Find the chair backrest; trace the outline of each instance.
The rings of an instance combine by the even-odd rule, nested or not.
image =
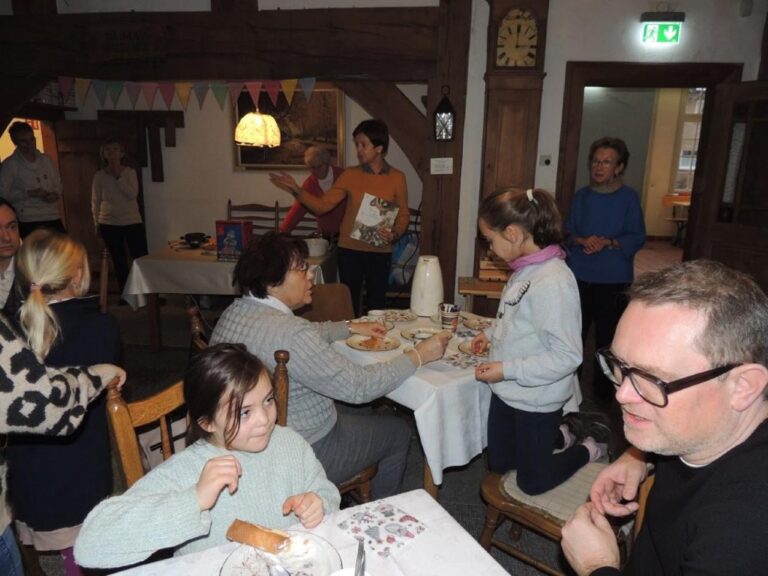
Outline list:
[[[415,208],[409,208],[409,224],[407,230],[415,234],[420,235],[421,233],[421,213],[419,209]]]
[[[636,539],[639,533],[643,523],[646,506],[649,495],[655,481],[655,475],[649,475],[643,482],[639,488],[638,501],[638,505],[639,507],[635,517],[635,522],[633,528],[633,539]]]
[[[312,303],[297,311],[297,315],[311,321],[333,321],[350,320],[355,317],[350,290],[347,285],[340,283],[316,284],[312,290]]]
[[[108,306],[108,293],[109,271],[109,264],[110,260],[109,256],[109,252],[107,248],[103,248],[100,268],[99,287],[99,297],[100,311],[103,313],[107,312]]]
[[[268,231],[272,231],[276,232],[279,230],[280,216],[281,209],[277,201],[272,205],[268,205],[255,203],[234,205],[229,198],[227,205],[227,220],[244,220],[252,222],[254,234],[258,235]]]
[[[287,414],[288,392],[289,381],[287,369],[287,363],[290,358],[290,352],[283,350],[277,350],[274,354],[276,365],[273,377],[274,392],[277,409],[277,424],[281,426],[287,426]]]
[[[308,210],[304,215],[302,219],[290,233],[290,234],[294,236],[307,237],[318,234],[320,232],[317,218],[311,213]],[[287,212],[287,208],[284,210]]]
[[[168,388],[143,400],[126,403],[118,389],[113,385],[109,386],[107,398],[107,412],[109,425],[123,472],[126,488],[130,487],[145,474],[136,430],[155,423],[160,425],[162,455],[165,461],[173,454],[173,446],[169,421],[170,416],[184,406],[183,382],[179,381]]]
[[[204,350],[208,347],[210,336],[210,331],[207,327],[206,323],[202,317],[200,309],[191,298],[187,300],[186,311],[190,322],[191,344],[193,352],[200,352]]]

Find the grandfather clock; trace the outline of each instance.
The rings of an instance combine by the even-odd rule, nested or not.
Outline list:
[[[534,185],[542,89],[546,23],[549,0],[489,0],[491,10],[488,35],[488,54],[486,78],[486,109],[481,200],[498,189],[512,187],[527,189]],[[491,278],[498,273],[498,266],[489,261],[488,247],[478,237],[475,253],[475,278]],[[495,314],[498,300],[478,298],[475,305],[475,312],[487,315]]]
[[[491,9],[488,38],[488,59],[486,77],[486,113],[483,180],[481,195],[482,199],[499,188],[510,187],[529,188],[534,182],[541,101],[547,13],[549,0],[489,0]]]

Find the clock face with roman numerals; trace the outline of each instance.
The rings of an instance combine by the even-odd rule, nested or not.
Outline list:
[[[513,9],[504,17],[499,26],[497,36],[496,65],[500,67],[515,67],[530,68],[535,67],[538,42],[538,27],[535,19],[530,12],[517,9]]]

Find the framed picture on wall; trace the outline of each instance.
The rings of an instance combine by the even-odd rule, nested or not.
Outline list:
[[[275,118],[281,133],[281,145],[275,148],[235,146],[235,163],[237,169],[295,169],[304,168],[304,152],[309,145],[323,146],[330,152],[333,165],[344,166],[344,93],[331,85],[317,83],[308,102],[300,90],[296,91],[290,104],[281,91],[276,106],[265,91],[260,92],[258,106],[259,112],[271,115]],[[255,106],[248,90],[243,90],[238,98],[235,114],[235,125],[246,114],[255,110]]]

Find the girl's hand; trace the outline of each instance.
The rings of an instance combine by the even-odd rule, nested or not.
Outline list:
[[[269,173],[269,178],[271,182],[280,188],[294,195],[300,192],[301,188],[293,177],[289,174],[285,172],[280,172],[278,173]]]
[[[490,343],[488,337],[481,331],[478,335],[473,338],[470,348],[474,354],[482,354],[488,347]]]
[[[97,364],[89,367],[89,372],[97,376],[101,379],[105,386],[112,385],[112,381],[117,377],[117,381],[114,385],[119,390],[121,390],[126,380],[126,372],[121,368],[111,364]]]
[[[309,492],[291,496],[284,502],[282,509],[283,516],[292,512],[298,517],[303,527],[310,529],[319,525],[323,518],[324,513],[322,500],[315,492]]]
[[[196,486],[198,501],[201,511],[209,510],[214,506],[222,490],[226,487],[232,495],[238,488],[239,478],[242,472],[241,465],[233,455],[226,455],[213,458],[207,461],[201,473],[200,478]]]
[[[475,377],[477,380],[489,383],[495,383],[503,380],[503,367],[501,362],[493,362],[491,363],[484,363],[477,366],[475,372]]]
[[[387,335],[387,328],[383,324],[376,322],[355,322],[350,324],[349,330],[351,334],[358,334],[368,336],[383,338]]]

